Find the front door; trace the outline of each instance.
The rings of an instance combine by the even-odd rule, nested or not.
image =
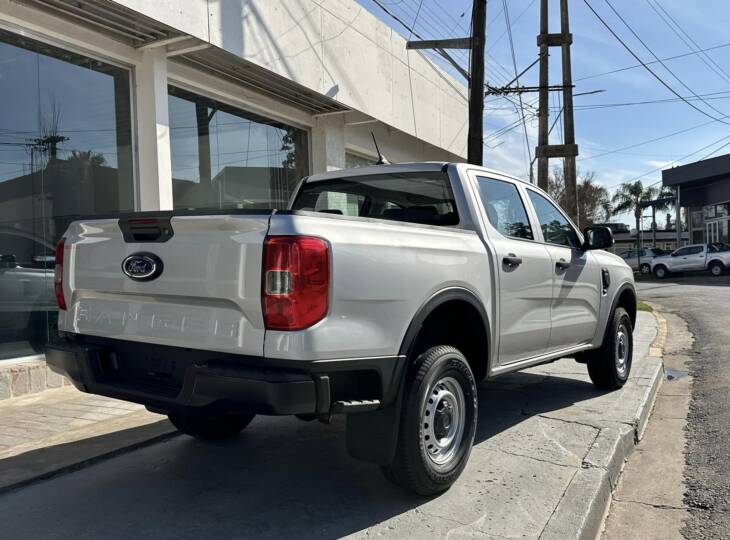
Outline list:
[[[551,333],[548,347],[548,351],[559,351],[576,345],[590,343],[596,334],[601,298],[602,279],[600,269],[589,252],[580,249],[578,235],[572,225],[558,208],[543,195],[532,189],[527,189],[540,225],[545,245],[551,256],[553,281],[553,298],[551,308]]]
[[[552,261],[545,246],[536,240],[520,192],[515,183],[478,176],[476,180],[483,209],[482,215],[498,279],[496,292],[499,298],[498,324],[499,328],[499,352],[498,363],[502,365],[532,358],[545,353],[550,338],[550,307],[552,300]]]

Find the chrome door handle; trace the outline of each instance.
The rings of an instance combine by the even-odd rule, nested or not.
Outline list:
[[[559,270],[564,270],[568,269],[571,265],[571,263],[564,260],[565,259],[561,259],[555,263],[556,268]]]
[[[502,258],[504,264],[510,267],[516,267],[522,264],[522,258],[517,256],[513,252]]]

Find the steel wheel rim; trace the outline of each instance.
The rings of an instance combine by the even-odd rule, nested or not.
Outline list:
[[[657,269],[657,274],[659,277],[663,277],[665,272],[664,273],[664,269],[660,267],[660,268]]]
[[[650,272],[650,267],[651,266],[643,264],[640,269],[642,274],[649,274]]]
[[[616,336],[615,356],[616,368],[619,375],[623,378],[626,374],[628,369],[630,349],[630,343],[627,329],[624,323],[620,323]]]
[[[432,386],[426,399],[422,413],[421,430],[421,439],[424,450],[430,461],[436,465],[442,466],[450,461],[458,451],[464,435],[466,412],[466,405],[464,393],[458,381],[452,377],[443,377]]]
[[[711,270],[712,274],[716,276],[720,275],[721,271],[721,269],[719,265],[713,265],[711,268]]]

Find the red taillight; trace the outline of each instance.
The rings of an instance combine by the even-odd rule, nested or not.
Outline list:
[[[317,237],[299,236],[268,236],[264,244],[263,267],[262,300],[265,324],[267,329],[282,330],[299,330],[309,327],[321,320],[327,314],[330,279],[329,246],[327,242]]]
[[[61,240],[57,243],[55,251],[54,283],[54,287],[56,299],[58,306],[61,310],[67,310],[63,289],[63,275],[64,255],[65,239],[61,237]]]

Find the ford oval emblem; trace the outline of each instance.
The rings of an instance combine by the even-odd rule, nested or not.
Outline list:
[[[149,253],[134,253],[124,259],[121,266],[123,273],[130,278],[136,281],[149,281],[155,279],[162,273],[163,267],[162,261],[156,255]]]

